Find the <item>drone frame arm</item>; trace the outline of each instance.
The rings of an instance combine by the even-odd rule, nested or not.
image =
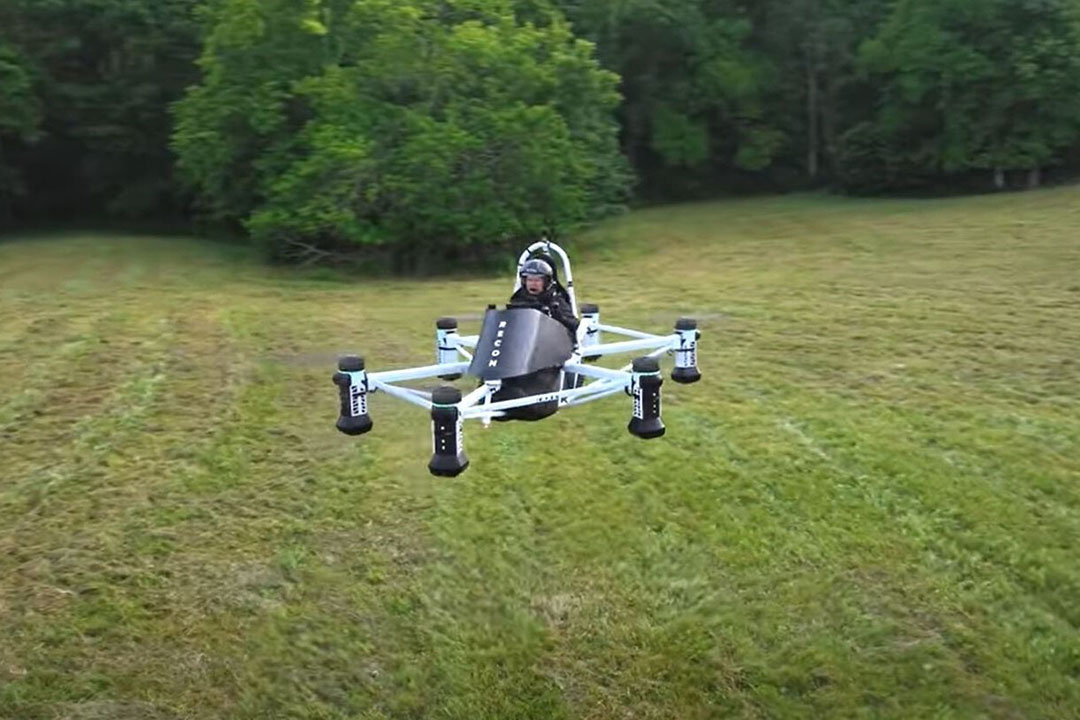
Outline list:
[[[416,389],[397,387],[394,383],[464,373],[468,368],[470,363],[464,362],[444,363],[435,365],[371,373],[366,374],[367,382],[373,392],[380,391],[386,394],[427,409],[432,408],[431,394]]]
[[[564,404],[569,407],[577,406],[586,403],[606,398],[614,394],[628,391],[625,386],[613,386],[607,389],[597,391],[591,394],[583,396],[568,399]]]
[[[630,374],[625,371],[611,369],[593,365],[589,365],[571,362],[564,365],[564,371],[567,373],[575,374],[600,380],[629,382],[630,378]]]
[[[432,405],[430,397],[408,388],[400,388],[386,382],[376,380],[372,382],[369,378],[369,383],[373,391],[379,391],[426,409],[430,409]]]
[[[474,407],[488,399],[492,394],[498,390],[501,385],[501,381],[489,381],[463,398],[459,404],[459,408],[464,410],[470,407]]]
[[[672,351],[671,348],[665,347],[660,348],[642,357],[657,358],[664,354]],[[624,367],[620,368],[620,371],[627,372],[631,371],[632,367],[632,363],[627,363]]]
[[[422,379],[467,372],[470,363],[465,362],[445,363],[435,365],[372,373],[368,373],[369,382],[384,384],[389,384],[412,380]]]
[[[597,329],[602,331],[637,339],[657,339],[663,337],[652,333],[643,332],[605,324],[600,324]]]
[[[583,349],[581,355],[584,359],[644,350],[666,350],[677,348],[681,335],[675,334],[664,336],[654,336],[621,342],[598,345]]]
[[[628,373],[625,378],[602,380],[579,388],[546,393],[493,403],[473,405],[462,410],[462,418],[467,419],[473,419],[496,415],[506,410],[542,403],[557,401],[562,405],[567,405],[576,399],[583,398],[601,393],[609,394],[623,390],[631,381]]]

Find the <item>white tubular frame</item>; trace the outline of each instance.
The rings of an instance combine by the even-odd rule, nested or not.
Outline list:
[[[601,331],[633,338],[642,339],[658,339],[664,337],[655,334],[632,330],[610,325],[601,324],[597,327]]]
[[[377,391],[384,392],[389,395],[424,408],[430,409],[432,405],[430,395],[426,397],[419,394],[419,392],[409,388],[403,388],[397,387],[386,382],[369,380],[370,389],[369,392],[373,393]]]
[[[625,382],[621,379],[615,380],[606,380],[595,382],[580,388],[564,390],[493,403],[489,402],[462,408],[461,412],[464,419],[481,418],[488,416],[497,416],[506,410],[542,403],[557,401],[560,406],[570,405],[576,400],[578,404],[599,394],[611,394],[625,389],[629,383],[629,376]]]
[[[553,254],[559,257],[563,266],[562,278],[570,300],[572,313],[575,317],[579,316],[569,257],[561,247],[546,238],[529,246],[519,257],[513,292],[517,292],[521,287],[521,279],[520,274],[525,263],[535,252],[542,251],[549,255]]]
[[[617,370],[590,365],[569,362],[564,365],[564,372],[593,378],[599,380],[628,380],[628,373],[621,370]]]
[[[498,386],[491,383],[486,383],[464,397],[458,405],[459,409],[464,409],[475,406],[480,403],[488,401],[491,395],[496,391]]]
[[[602,399],[618,393],[627,391],[627,387],[620,386],[605,390],[596,392],[587,396],[569,399],[562,405],[569,406],[575,406],[587,403],[596,400]]]
[[[672,352],[671,348],[663,347],[643,357],[658,358],[662,355],[666,353]],[[632,367],[632,362],[619,369],[624,372],[629,372]]]
[[[621,392],[630,392],[633,382],[632,363],[618,369],[582,364],[583,359],[650,350],[646,356],[653,358],[680,349],[680,333],[660,335],[604,324],[596,325],[599,331],[632,339],[619,342],[582,347],[582,339],[587,328],[582,322],[577,335],[577,343],[573,355],[563,366],[560,377],[563,382],[568,374],[593,380],[582,386],[505,401],[491,403],[491,399],[501,386],[500,380],[486,381],[483,385],[464,396],[457,406],[462,419],[482,419],[486,425],[493,418],[505,415],[507,410],[536,404],[558,401],[559,407],[580,405]],[[430,393],[411,388],[395,386],[400,382],[444,376],[467,374],[472,356],[465,348],[476,349],[480,335],[460,335],[453,333],[445,338],[467,362],[456,362],[366,374],[371,393],[380,392],[430,410],[433,406]],[[561,247],[545,239],[530,246],[520,255],[514,289],[515,293],[521,287],[520,272],[525,262],[538,250],[560,259],[563,265],[563,277],[575,317],[578,311],[569,258]]]
[[[614,369],[583,364],[578,361],[586,357],[598,357],[647,349],[653,350],[648,357],[655,357],[674,350],[678,345],[679,335],[660,336],[604,325],[603,330],[616,334],[644,336],[634,340],[600,345],[580,350],[562,367],[562,377],[571,374],[594,380],[578,388],[573,388],[492,403],[491,398],[501,385],[501,381],[489,381],[464,397],[457,405],[463,419],[482,419],[486,422],[495,417],[503,416],[507,410],[536,404],[558,401],[560,407],[580,405],[630,389],[632,381],[631,364],[619,369]],[[466,362],[459,362],[367,374],[371,393],[381,392],[429,410],[432,406],[430,393],[410,388],[395,386],[399,382],[466,373],[470,364]],[[464,344],[476,338],[458,337],[458,343]],[[459,347],[459,352],[464,355],[465,351]]]
[[[600,357],[608,355],[645,350],[660,350],[665,351],[672,350],[678,345],[679,339],[678,333],[667,336],[654,336],[642,339],[598,345],[581,350],[581,356],[587,358]]]
[[[461,374],[467,372],[470,363],[460,362],[411,368],[393,371],[386,371],[375,373],[368,373],[369,383],[376,383],[388,385],[405,381],[422,379],[446,375]]]

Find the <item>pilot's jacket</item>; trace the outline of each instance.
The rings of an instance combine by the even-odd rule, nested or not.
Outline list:
[[[556,292],[553,285],[543,292],[536,295],[529,294],[525,287],[521,287],[510,299],[511,304],[522,306],[532,306],[536,307],[549,316],[557,320],[569,328],[572,332],[576,332],[579,322],[566,299]]]

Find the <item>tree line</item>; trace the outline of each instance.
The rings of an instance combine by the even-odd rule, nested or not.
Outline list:
[[[826,187],[849,193],[937,193],[1038,185],[1047,173],[1066,174],[1080,167],[1080,0],[6,0],[0,7],[0,221],[77,218],[196,219],[241,232],[281,259],[341,254],[362,246],[403,258],[419,253],[465,259],[545,231],[559,234],[634,202],[702,198],[722,193]]]

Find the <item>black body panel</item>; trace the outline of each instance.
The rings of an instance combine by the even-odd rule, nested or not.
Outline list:
[[[528,308],[510,308],[502,310],[488,310],[485,315],[484,322],[474,357],[468,373],[483,380],[506,379],[528,375],[541,370],[562,366],[572,356],[574,339],[569,330],[562,324],[536,309]]]

